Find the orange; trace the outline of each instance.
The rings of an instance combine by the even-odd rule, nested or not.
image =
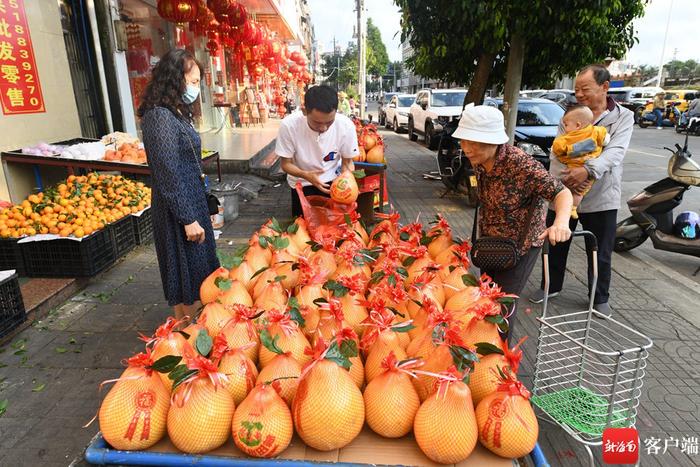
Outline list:
[[[43,210],[43,214],[48,214],[53,213],[54,209],[50,206],[46,206]]]
[[[75,229],[75,230],[73,233],[74,236],[78,238],[81,238],[86,235],[83,229],[79,227],[80,228]]]

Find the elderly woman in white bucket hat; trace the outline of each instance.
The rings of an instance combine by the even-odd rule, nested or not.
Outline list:
[[[509,144],[502,113],[496,107],[470,104],[464,110],[454,137],[461,140],[461,147],[474,169],[478,180],[479,200],[478,226],[480,233],[477,237],[497,237],[513,240],[518,251],[516,264],[508,269],[484,270],[506,293],[520,295],[537,260],[543,242],[547,239],[552,245],[570,239],[569,219],[572,203],[572,194],[561,182],[550,175],[540,163],[519,149]],[[551,202],[557,217],[551,227],[545,228],[546,207],[544,201]],[[510,324],[512,334],[514,315],[511,315]]]

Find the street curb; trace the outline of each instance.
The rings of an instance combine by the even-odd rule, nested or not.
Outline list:
[[[654,259],[642,251],[636,250],[633,252],[628,252],[624,254],[635,257],[647,266],[657,271],[670,280],[672,287],[676,285],[679,292],[683,295],[689,295],[688,299],[683,301],[689,305],[685,307],[678,307],[674,306],[673,310],[686,320],[700,328],[700,316],[697,312],[697,303],[700,302],[700,296],[699,287],[697,283],[674,270],[664,265],[659,261]]]

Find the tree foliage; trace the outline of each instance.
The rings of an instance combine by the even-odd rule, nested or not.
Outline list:
[[[672,60],[665,64],[664,68],[668,73],[668,77],[672,79],[688,79],[700,76],[700,63],[691,59],[686,61]]]
[[[332,86],[337,86],[339,80],[339,89],[345,90],[349,87],[357,84],[359,75],[358,66],[358,51],[356,43],[349,43],[347,48],[340,55],[340,68],[338,72],[338,54],[334,52],[324,55],[323,59],[322,70],[324,76],[327,77],[325,83]],[[389,59],[385,44],[383,43],[379,29],[373,24],[371,18],[367,20],[367,73],[371,76],[378,76],[383,75],[388,71]],[[353,91],[354,96],[357,91]]]
[[[367,72],[369,75],[380,76],[387,72],[389,63],[389,59],[386,47],[382,40],[379,28],[374,25],[371,18],[368,18],[367,23]]]
[[[535,87],[566,75],[572,75],[584,65],[601,61],[608,57],[620,58],[636,41],[632,20],[642,15],[647,0],[476,0],[393,0],[402,10],[402,40],[407,40],[415,52],[406,65],[422,76],[470,86],[480,63],[489,72],[480,74],[480,78],[500,87],[504,85],[507,59],[513,34],[519,34],[525,41],[525,63],[522,74],[522,84]]]

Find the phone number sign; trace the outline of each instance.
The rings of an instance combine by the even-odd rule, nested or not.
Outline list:
[[[44,102],[35,61],[23,0],[0,0],[0,100],[4,115],[35,113],[45,112]]]

